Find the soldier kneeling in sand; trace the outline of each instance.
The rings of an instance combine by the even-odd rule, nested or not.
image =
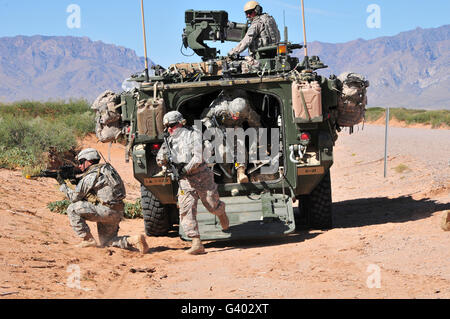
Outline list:
[[[132,247],[138,248],[140,252],[144,254],[148,251],[148,247],[144,234],[133,236],[118,236],[119,224],[123,217],[124,213],[124,204],[123,200],[126,195],[125,188],[122,180],[116,170],[108,163],[100,163],[100,156],[96,149],[88,148],[83,150],[78,154],[77,159],[80,163],[79,167],[83,174],[75,189],[71,189],[59,175],[57,179],[60,184],[60,189],[68,198],[71,202],[67,210],[71,226],[77,235],[82,238],[82,242],[76,247],[97,247],[97,243],[91,233],[86,221],[97,222],[97,226],[100,246],[110,246],[128,249]]]

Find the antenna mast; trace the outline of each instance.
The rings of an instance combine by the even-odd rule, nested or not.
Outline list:
[[[304,41],[304,45],[305,57],[309,56],[308,55],[307,43],[306,34],[305,18],[304,1],[305,0],[301,0],[302,13],[303,31]]]
[[[145,75],[147,83],[149,81],[148,62],[147,52],[146,35],[145,23],[144,14],[144,5],[143,0],[141,0],[141,5],[142,21],[143,35],[144,45],[145,63]]]

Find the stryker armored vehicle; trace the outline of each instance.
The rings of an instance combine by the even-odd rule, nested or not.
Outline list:
[[[361,100],[351,104],[351,97],[346,98],[343,87],[347,80],[341,80],[333,75],[327,78],[318,74],[317,70],[328,67],[316,56],[297,58],[292,52],[304,46],[288,42],[286,26],[284,32],[284,40],[272,46],[260,48],[253,59],[239,56],[230,58],[219,56],[217,50],[208,46],[205,41],[230,41],[239,42],[245,34],[249,24],[229,22],[227,11],[199,11],[189,10],[185,12],[186,26],[182,37],[183,45],[192,49],[202,59],[197,63],[176,63],[165,69],[159,66],[152,66],[151,77],[145,72],[131,76],[125,84],[126,91],[119,95],[113,108],[120,116],[120,129],[128,141],[126,160],[132,159],[134,176],[141,184],[141,200],[146,234],[154,236],[166,235],[171,226],[178,223],[177,197],[178,183],[168,174],[158,174],[162,169],[156,165],[155,157],[164,140],[163,114],[176,109],[183,114],[189,126],[201,119],[201,114],[223,90],[232,88],[244,90],[253,108],[259,115],[264,128],[273,136],[275,131],[280,150],[270,158],[278,161],[277,170],[272,174],[262,174],[260,169],[271,162],[262,162],[247,165],[248,183],[236,183],[236,170],[227,173],[216,164],[212,166],[221,199],[226,205],[226,212],[230,221],[230,230],[222,231],[218,218],[207,212],[199,200],[198,215],[199,228],[202,240],[212,240],[279,236],[292,233],[300,223],[318,229],[330,229],[333,223],[330,169],[333,163],[333,148],[341,127],[360,123],[365,104],[365,88],[369,84],[363,81],[354,85]],[[342,109],[348,105],[356,105],[360,113],[351,110],[347,115],[359,119],[347,124]],[[188,239],[180,226],[179,228],[181,238]],[[274,140],[269,138],[266,142],[270,149]],[[298,210],[292,207],[298,203]]]

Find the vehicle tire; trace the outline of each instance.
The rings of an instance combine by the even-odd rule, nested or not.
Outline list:
[[[333,224],[331,183],[330,172],[328,171],[321,181],[309,195],[303,195],[299,196],[299,215],[306,219],[306,223],[310,228],[317,229],[331,229]]]
[[[170,227],[169,218],[169,207],[164,206],[145,186],[141,185],[141,199],[142,211],[144,222],[145,232],[147,236],[162,236],[166,235]]]

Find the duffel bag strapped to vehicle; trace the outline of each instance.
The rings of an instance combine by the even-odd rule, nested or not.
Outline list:
[[[139,135],[146,135],[152,138],[162,138],[163,134],[164,134],[163,117],[165,113],[165,106],[163,98],[158,97],[157,91],[157,87],[158,83],[154,84],[154,97],[146,100],[142,100],[138,102],[137,119],[137,127]]]
[[[346,72],[340,75],[338,78],[342,83],[342,92],[338,99],[338,115],[337,122],[339,126],[346,127],[351,127],[358,124],[364,120],[365,112],[365,108],[367,104],[367,87],[369,87],[369,83],[364,76],[359,74]]]
[[[91,108],[96,111],[96,127],[95,129],[97,138],[100,142],[105,143],[115,141],[118,139],[122,132],[121,123],[121,115],[119,112],[119,110],[122,105],[120,102],[120,96],[111,91],[106,91],[99,95],[92,105]]]
[[[218,76],[222,75],[222,60],[216,61],[211,61],[195,63],[183,63],[173,64],[169,66],[167,72],[174,74],[180,74],[184,77],[195,74],[211,76]]]
[[[320,84],[316,81],[309,82],[305,81],[296,81],[292,83],[292,103],[294,115],[294,121],[297,123],[320,122],[323,120],[322,111],[322,102],[321,89]]]

